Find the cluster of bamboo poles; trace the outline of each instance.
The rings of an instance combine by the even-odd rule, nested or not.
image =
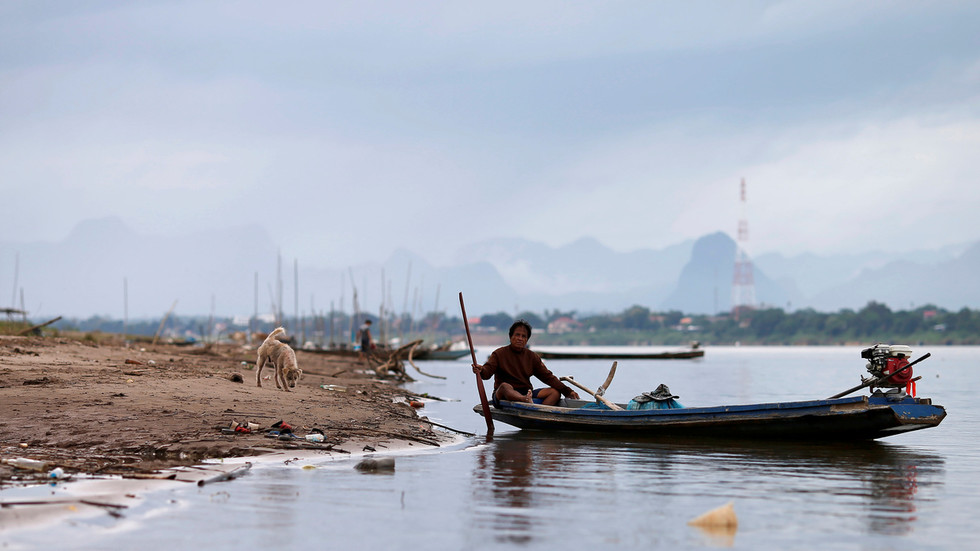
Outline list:
[[[301,336],[303,343],[308,342],[307,323],[309,318],[309,336],[324,348],[345,348],[354,345],[357,328],[369,317],[367,311],[362,311],[358,286],[355,282],[353,268],[348,268],[347,274],[341,274],[339,310],[331,299],[329,312],[317,310],[311,293],[309,316],[299,310],[299,279],[298,260],[294,259],[294,311],[292,332]],[[427,327],[422,327],[423,293],[424,279],[413,289],[411,311],[409,305],[412,266],[409,262],[405,285],[404,302],[401,315],[396,315],[393,304],[392,279],[386,278],[385,269],[380,269],[382,295],[377,314],[377,341],[386,344],[397,335],[399,342],[405,342],[405,335],[416,335],[422,332],[432,332],[439,318],[433,315]],[[276,287],[274,291],[270,282],[268,290],[275,326],[286,326],[288,322],[283,309],[282,259],[280,254],[277,259]],[[259,277],[257,271],[254,276],[254,312],[249,321],[249,335],[255,332],[255,324],[259,318]],[[348,275],[351,294],[350,304],[352,311],[350,317],[346,314]],[[438,312],[441,285],[437,285],[433,313]],[[365,276],[360,289],[369,288]],[[212,321],[214,313],[214,300],[212,296]],[[329,334],[329,342],[323,341]]]

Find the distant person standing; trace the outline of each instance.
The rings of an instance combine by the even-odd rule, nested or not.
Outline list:
[[[358,333],[360,338],[361,352],[361,358],[366,361],[370,354],[371,349],[374,347],[370,330],[372,323],[371,319],[366,319],[359,329]]]

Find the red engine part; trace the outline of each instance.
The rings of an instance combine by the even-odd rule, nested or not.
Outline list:
[[[898,386],[904,386],[908,384],[913,377],[913,369],[909,368],[893,376],[889,377],[883,381],[884,384]],[[888,375],[894,373],[910,363],[907,358],[896,358],[887,358],[886,365],[882,372],[883,375]]]

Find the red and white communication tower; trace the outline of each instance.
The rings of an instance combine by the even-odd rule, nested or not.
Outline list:
[[[740,213],[738,225],[732,292],[732,311],[735,319],[739,320],[742,313],[755,307],[755,290],[752,263],[746,251],[748,240],[748,224],[746,216],[746,185],[743,177],[740,188]]]

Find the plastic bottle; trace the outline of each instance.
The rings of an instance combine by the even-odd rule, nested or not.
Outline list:
[[[61,467],[57,467],[48,473],[48,477],[54,479],[59,479],[64,478],[65,474],[63,469]]]
[[[306,434],[305,438],[307,441],[314,442],[324,442],[325,438],[324,434],[316,433]]]

